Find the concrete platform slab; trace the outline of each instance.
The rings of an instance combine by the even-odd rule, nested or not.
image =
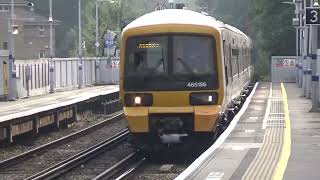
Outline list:
[[[292,143],[291,148],[291,153],[284,177],[283,179],[294,180],[303,179],[314,180],[318,180],[320,177],[319,165],[320,159],[320,113],[315,113],[309,112],[312,106],[311,101],[301,97],[301,89],[297,88],[296,84],[285,84],[286,89],[288,94],[288,99],[291,122]]]
[[[259,85],[248,106],[245,112],[240,118],[232,132],[228,136],[220,146],[213,145],[202,155],[184,172],[175,179],[212,179],[216,180],[225,179],[298,179],[319,179],[320,173],[318,165],[320,161],[320,113],[313,113],[309,112],[311,108],[311,101],[304,98],[300,97],[301,91],[296,84],[285,84],[281,87],[280,84],[271,84],[270,93],[268,90],[270,85],[265,83]]]
[[[70,90],[72,91],[57,92],[53,94],[50,94],[32,97],[25,99],[20,99],[16,101],[6,102],[0,102],[0,123],[12,120],[12,119],[27,116],[41,112],[46,111],[60,107],[66,106],[83,101],[102,95],[106,95],[115,92],[119,90],[118,86],[114,85],[110,85],[106,86],[101,86],[87,87],[82,89]]]

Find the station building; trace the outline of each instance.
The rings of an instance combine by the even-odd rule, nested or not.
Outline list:
[[[49,47],[50,35],[48,17],[42,16],[36,13],[28,6],[29,2],[22,0],[15,0],[14,3],[15,7],[15,11],[14,24],[18,30],[18,34],[14,36],[15,44],[15,60],[20,60],[46,58],[50,56],[50,45]],[[5,96],[7,94],[8,76],[8,58],[10,45],[9,42],[8,26],[10,18],[11,0],[0,0],[0,98]],[[53,56],[55,53],[55,27],[58,25],[59,21],[54,21],[53,32]]]

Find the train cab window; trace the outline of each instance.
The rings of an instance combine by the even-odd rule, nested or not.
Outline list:
[[[174,65],[173,70],[173,74],[179,75],[184,74],[190,75],[193,74],[199,75],[208,74],[216,74],[216,69],[214,63],[215,63],[214,52],[214,48],[207,48],[209,47],[213,47],[214,45],[213,39],[205,36],[195,36],[181,35],[179,36],[173,36],[173,63]]]
[[[126,75],[130,76],[133,75],[142,74],[157,75],[165,74],[167,72],[168,60],[168,37],[164,36],[153,36],[151,37],[139,37],[130,39],[130,43],[127,44],[128,53],[127,54]]]
[[[216,46],[216,40],[211,36],[187,34],[162,34],[160,35],[151,35],[132,37],[127,39],[125,53],[124,76],[123,85],[125,90],[129,91],[174,90],[181,90],[185,91],[190,90],[209,90],[219,88]],[[201,86],[190,86],[194,82],[202,82]]]

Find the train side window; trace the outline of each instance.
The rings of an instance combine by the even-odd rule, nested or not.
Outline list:
[[[237,72],[235,71],[233,72],[233,76],[239,74],[240,69],[239,68],[239,49],[232,49],[232,54],[233,68],[234,66],[237,70]]]

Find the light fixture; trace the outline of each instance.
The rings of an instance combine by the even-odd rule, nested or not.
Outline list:
[[[146,93],[142,93],[140,94],[126,94],[124,98],[125,105],[130,107],[131,106],[152,106],[153,102],[153,99],[152,94]]]
[[[12,34],[14,35],[18,35],[19,31],[18,29],[18,25],[12,25]]]
[[[27,6],[29,7],[31,11],[34,11],[34,3],[31,2],[27,2]]]
[[[134,100],[136,105],[140,105],[142,101],[141,98],[142,97],[136,96]]]
[[[190,105],[216,105],[218,101],[218,93],[216,92],[192,92],[189,97],[189,101]]]

